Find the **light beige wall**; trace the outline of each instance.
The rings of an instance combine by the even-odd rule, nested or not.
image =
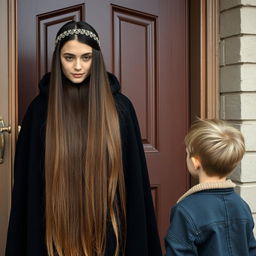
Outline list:
[[[246,153],[241,163],[232,175],[232,179],[237,183],[237,192],[247,201],[250,206],[256,222],[256,130],[256,0],[220,0],[220,84],[221,102],[220,117],[230,121],[241,130],[245,137],[246,147]]]

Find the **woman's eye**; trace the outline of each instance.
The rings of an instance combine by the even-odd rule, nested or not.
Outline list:
[[[68,61],[72,61],[73,59],[73,57],[69,56],[65,56],[65,60]]]
[[[89,61],[90,60],[92,56],[88,55],[87,55],[83,57],[84,62],[85,61]]]

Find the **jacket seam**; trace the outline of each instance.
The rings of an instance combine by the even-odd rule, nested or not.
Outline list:
[[[195,233],[193,238],[190,237],[190,239],[197,241],[200,241],[200,232],[189,213],[186,209],[186,208],[181,205],[178,206],[181,207],[183,209],[186,219],[187,222],[191,225],[194,232]]]
[[[228,250],[230,255],[232,255],[232,250],[230,242],[230,230],[229,223],[230,225],[229,220],[229,215],[226,203],[225,197],[223,195],[223,200],[225,208],[226,220],[226,225],[227,235],[226,240],[227,238],[227,244]]]

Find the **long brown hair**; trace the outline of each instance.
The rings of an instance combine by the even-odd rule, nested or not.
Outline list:
[[[125,247],[126,221],[126,210],[125,187],[122,160],[121,136],[117,111],[108,79],[102,55],[98,45],[90,38],[84,35],[74,36],[67,36],[56,45],[53,57],[51,78],[49,91],[47,123],[46,128],[45,163],[46,219],[46,243],[49,256],[57,255],[62,256],[103,256],[106,250],[108,229],[113,230],[116,245],[115,256],[124,253]],[[85,81],[83,85],[78,86],[66,81],[62,74],[60,60],[60,50],[66,41],[73,39],[89,44],[93,48],[90,78]],[[96,31],[88,24],[84,22],[70,22],[62,27],[57,35],[72,28],[86,28],[97,35]]]

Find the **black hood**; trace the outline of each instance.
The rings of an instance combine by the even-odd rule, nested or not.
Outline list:
[[[46,73],[40,81],[39,84],[40,96],[45,97],[49,96],[48,95],[49,85],[50,81],[50,77],[51,73],[49,72],[50,73]],[[108,72],[108,76],[111,89],[113,94],[115,94],[120,91],[120,87],[121,89],[119,82],[115,76],[111,73]]]

